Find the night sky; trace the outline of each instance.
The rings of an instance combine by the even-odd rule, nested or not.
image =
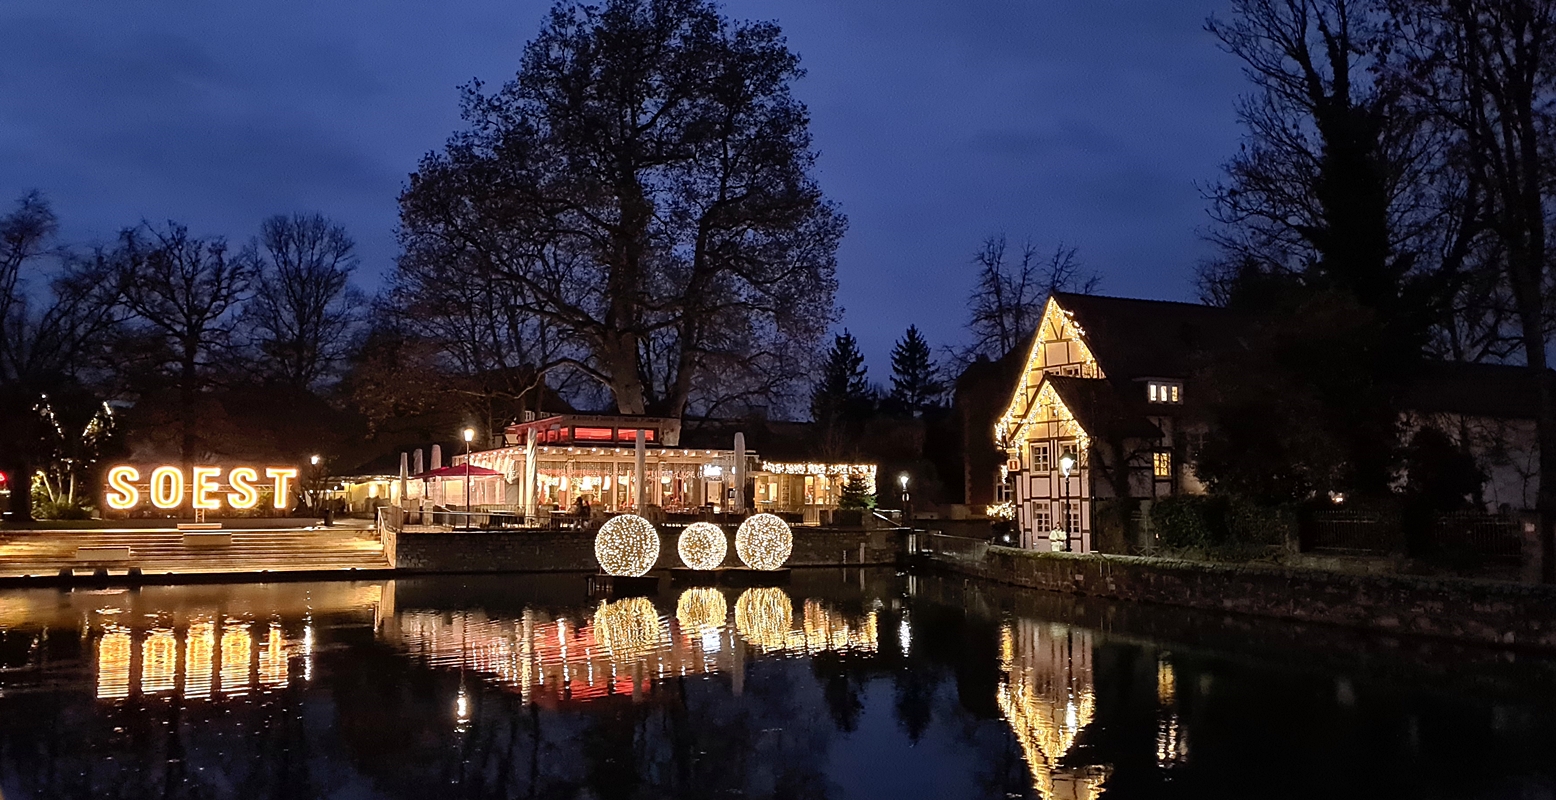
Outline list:
[[[1247,89],[1237,65],[1201,28],[1205,18],[1227,3],[1205,0],[731,0],[730,16],[777,20],[809,72],[794,90],[812,111],[822,187],[851,219],[838,266],[843,323],[861,338],[877,381],[885,379],[887,349],[909,323],[918,324],[936,346],[961,343],[972,255],[985,235],[1000,232],[1050,248],[1061,240],[1075,245],[1108,294],[1192,300],[1192,266],[1208,252],[1198,233],[1207,222],[1201,190],[1238,146],[1235,99]],[[267,214],[318,210],[345,224],[360,243],[364,287],[375,288],[395,256],[396,195],[418,158],[459,126],[456,86],[474,77],[498,84],[516,71],[521,46],[534,34],[550,1],[270,0],[234,3],[170,0],[127,3],[8,0],[0,8],[0,200],[37,187],[51,197],[72,242],[100,241],[143,219],[185,221],[194,232],[247,240]]]

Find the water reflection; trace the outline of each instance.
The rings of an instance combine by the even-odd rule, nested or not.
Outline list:
[[[494,615],[483,609],[455,612],[406,609],[396,619],[398,644],[428,665],[475,673],[500,686],[518,690],[525,701],[553,705],[620,695],[645,696],[654,692],[653,681],[667,677],[739,671],[745,645],[762,654],[873,653],[877,646],[877,610],[850,616],[815,598],[806,598],[796,625],[793,600],[781,587],[747,588],[734,603],[734,625],[729,624],[729,604],[723,589],[697,587],[679,593],[674,616],[663,616],[651,600],[642,597],[605,601],[578,619],[530,608],[515,616]]]
[[[1184,796],[1321,796],[1334,787],[1370,796],[1551,796],[1556,710],[1541,694],[1555,672],[1525,654],[1476,668],[1422,688],[1421,663],[1380,648],[1359,655],[1306,642],[1273,658],[1254,650],[1215,649],[1129,628],[1128,610],[1111,609],[1102,625],[1065,606],[1000,607],[962,581],[940,582],[830,571],[800,572],[788,588],[694,588],[654,597],[591,602],[577,576],[436,578],[356,584],[145,588],[140,592],[0,592],[0,796],[7,798],[287,798],[995,797],[1052,799]],[[1512,689],[1490,700],[1477,688],[1500,675]],[[1167,626],[1183,612],[1163,613],[1151,626]]]
[[[1090,632],[1024,618],[1003,624],[1000,630],[1000,666],[1002,674],[997,693],[997,703],[1016,736],[1031,774],[1038,797],[1070,800],[1099,797],[1108,772],[1102,767],[1067,767],[1061,762],[1073,747],[1080,731],[1093,722],[1096,700],[1092,660],[1093,638]]]

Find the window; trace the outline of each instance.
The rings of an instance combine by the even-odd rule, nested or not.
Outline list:
[[[1046,503],[1041,503],[1034,509],[1032,529],[1039,534],[1043,534],[1052,529],[1052,520],[1050,511]]]
[[[574,441],[611,441],[614,437],[614,433],[612,429],[608,428],[596,428],[574,427],[572,437]]]
[[[637,431],[636,429],[622,428],[617,431],[617,437],[618,441],[630,443],[635,443]],[[655,429],[643,429],[645,442],[650,443],[655,441]]]
[[[1149,381],[1147,393],[1149,402],[1156,403],[1170,403],[1174,404],[1181,403],[1181,395],[1182,387],[1180,383],[1172,382]]]
[[[1003,480],[996,480],[995,485],[995,503],[1001,503],[1010,502],[1014,496],[1013,487],[1014,477]],[[807,477],[807,482],[811,479]]]
[[[1172,478],[1172,460],[1170,452],[1155,452],[1153,455],[1153,476],[1156,478]]]
[[[1051,470],[1050,451],[1050,447],[1048,443],[1032,443],[1030,447],[1030,457],[1031,471],[1036,472],[1047,472]]]
[[[1067,501],[1063,502],[1065,522],[1064,530],[1073,535],[1078,535],[1081,531],[1079,501]]]

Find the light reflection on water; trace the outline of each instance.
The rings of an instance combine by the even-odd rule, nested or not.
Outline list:
[[[1156,641],[1119,632],[1122,622],[1082,625],[1065,610],[1019,613],[988,610],[987,598],[965,596],[965,581],[937,582],[817,572],[788,588],[666,590],[659,597],[589,601],[577,576],[528,577],[518,590],[504,577],[346,583],[147,588],[139,592],[0,592],[0,796],[6,797],[577,797],[738,796],[765,797],[1027,797],[1076,800],[1110,796],[1223,796],[1233,789],[1263,796],[1305,796],[1334,785],[1380,796],[1393,787],[1427,797],[1501,796],[1510,785],[1530,797],[1552,796],[1548,753],[1556,734],[1542,708],[1431,687],[1431,692],[1303,663],[1306,655],[1358,666],[1379,654],[1348,658],[1322,645],[1275,659]],[[1408,659],[1394,659],[1387,674],[1405,674]],[[1501,660],[1477,679],[1503,675]]]

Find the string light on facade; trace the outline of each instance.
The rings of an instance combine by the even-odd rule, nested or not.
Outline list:
[[[791,554],[793,543],[792,531],[787,523],[774,514],[757,514],[744,520],[737,530],[735,541],[737,555],[749,568],[760,570],[776,570],[782,567]]]
[[[713,570],[722,565],[726,557],[728,549],[727,537],[721,528],[709,522],[696,522],[687,526],[680,535],[678,541],[679,556],[686,567],[695,570]]]
[[[595,539],[595,552],[597,560],[603,570],[610,575],[633,577],[640,577],[652,569],[658,559],[660,546],[659,535],[653,525],[641,517],[634,515],[619,515],[608,520],[603,524]]]
[[[764,650],[777,651],[785,649],[793,623],[792,601],[780,587],[748,588],[737,600],[735,610],[735,623],[737,632],[750,643]]]

